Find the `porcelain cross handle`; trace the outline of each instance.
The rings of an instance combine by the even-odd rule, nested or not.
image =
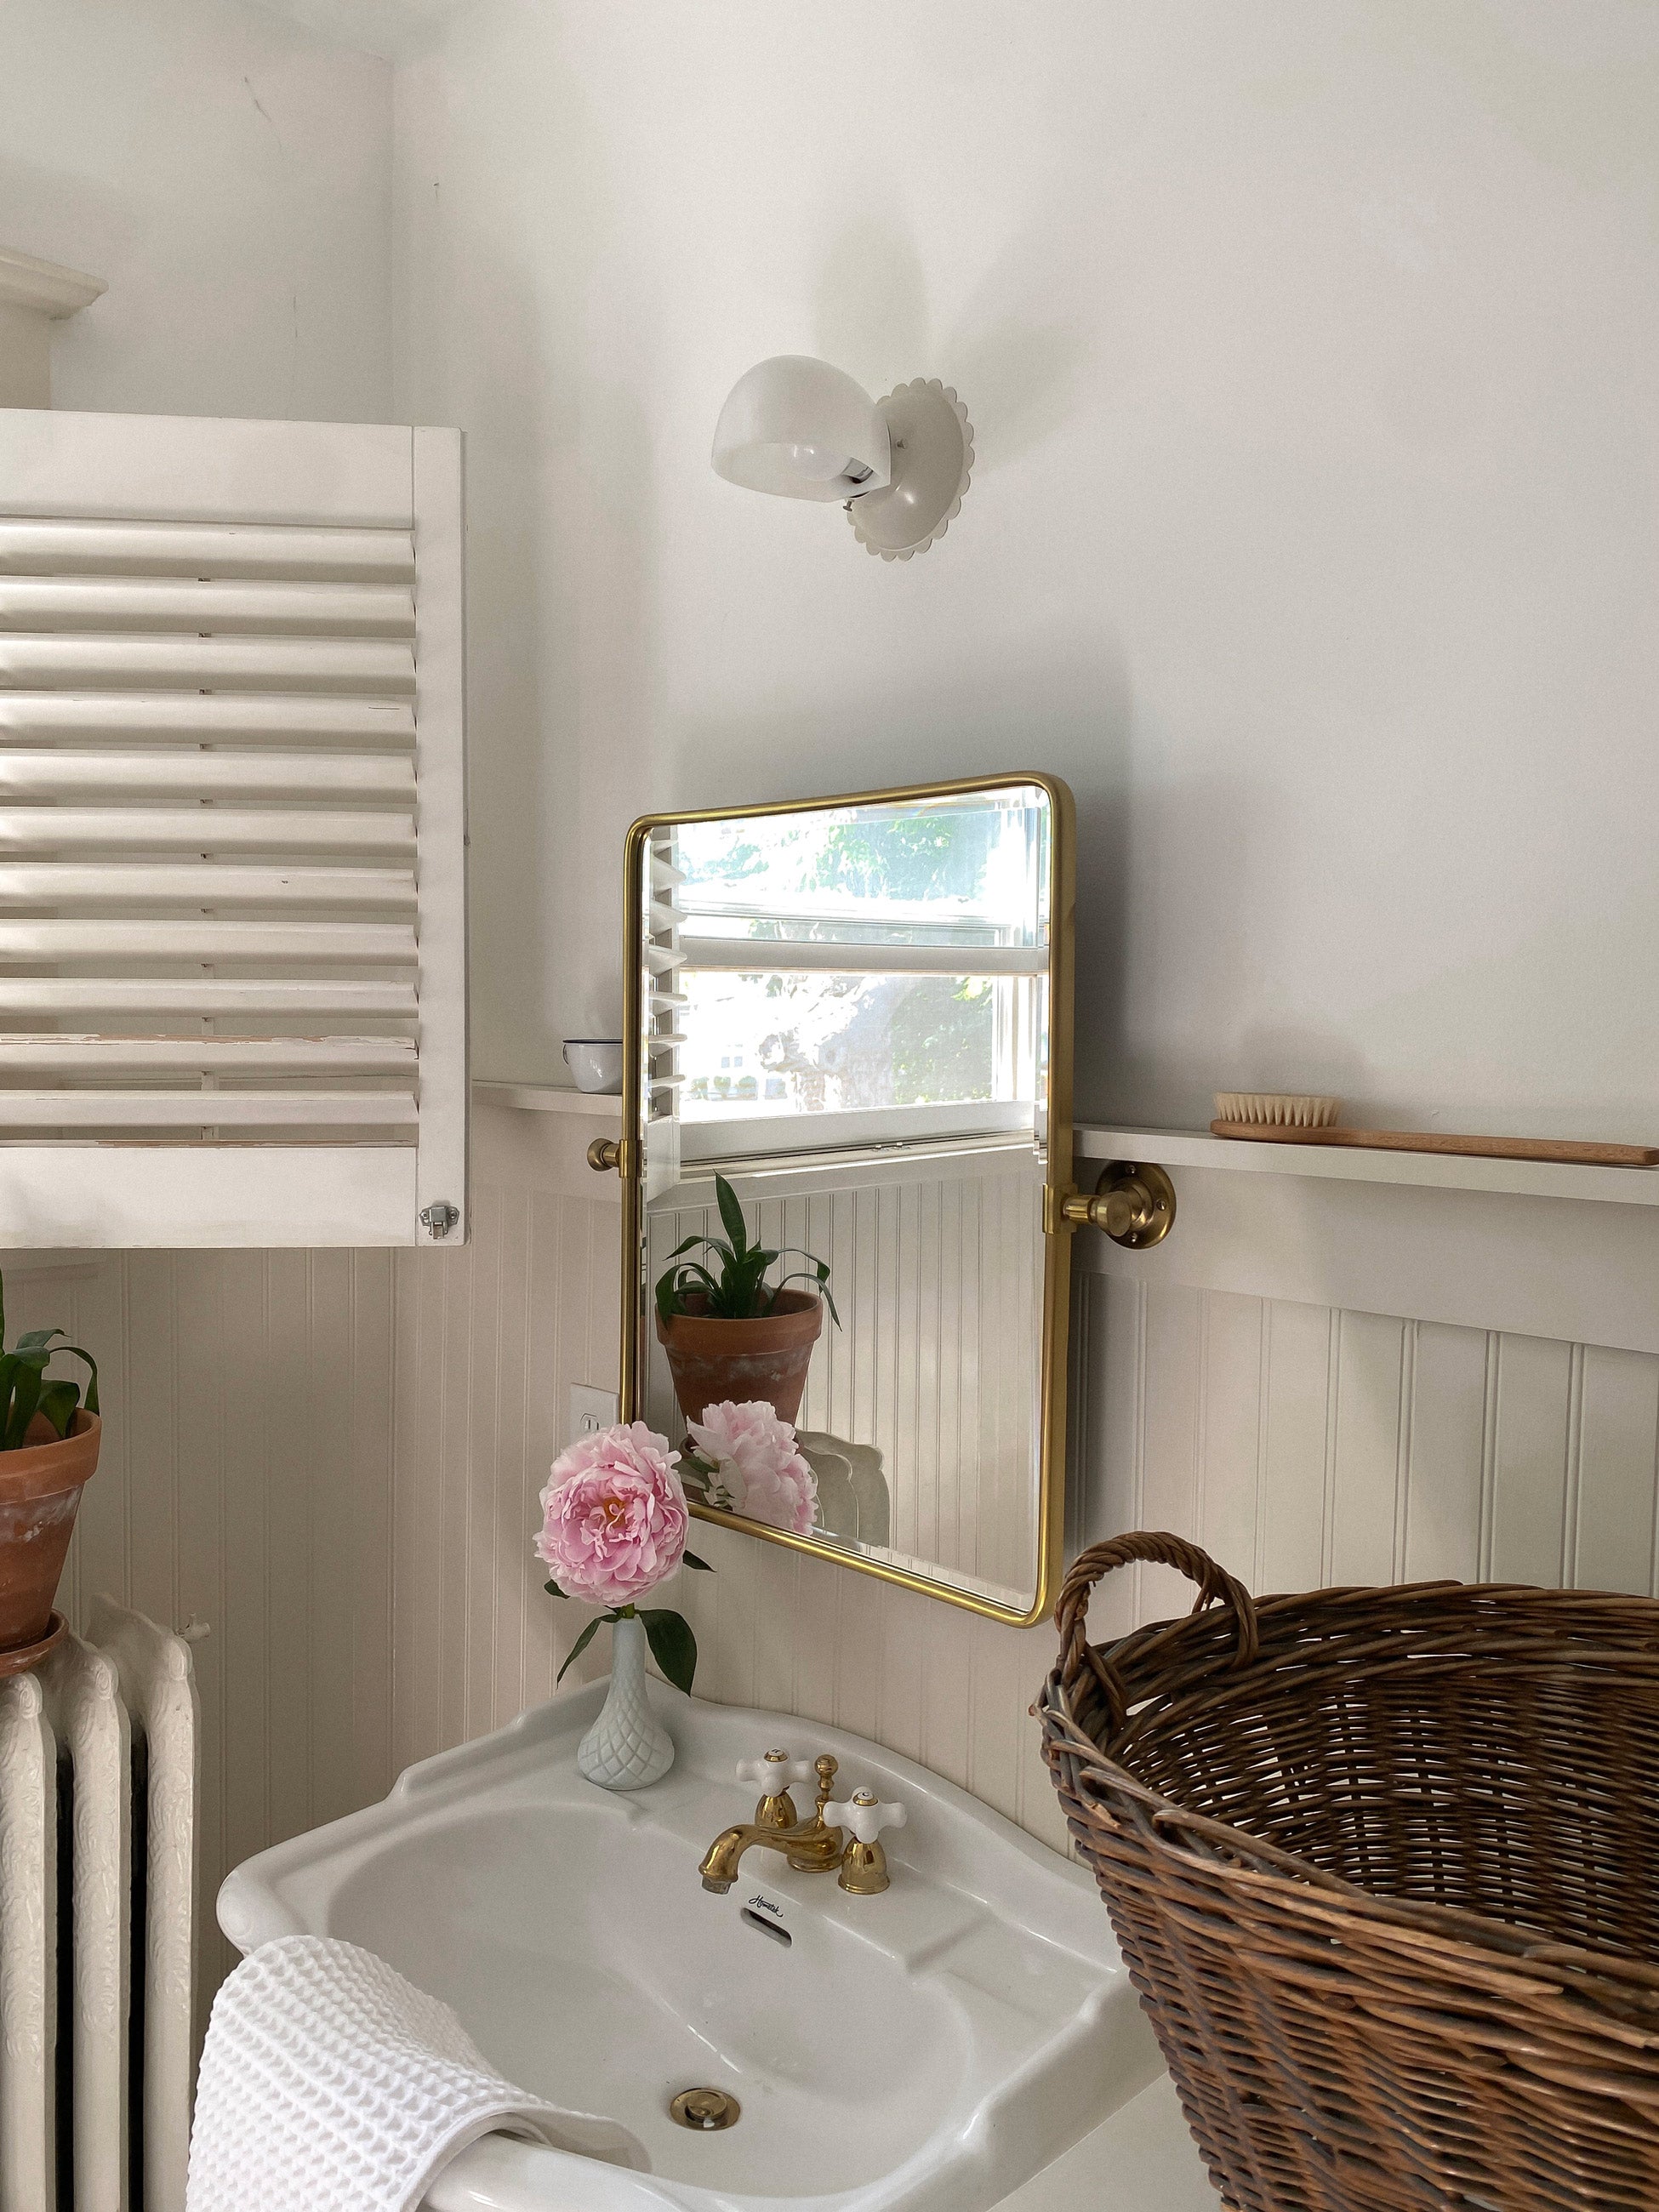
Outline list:
[[[845,1827],[859,1843],[873,1844],[884,1829],[905,1826],[907,1815],[903,1804],[897,1802],[878,1802],[870,1791],[860,1790],[848,1801],[828,1803],[824,1808],[824,1820],[830,1824]]]
[[[740,1761],[736,1767],[736,1779],[758,1787],[765,1796],[781,1795],[793,1784],[812,1780],[815,1770],[811,1760],[790,1759],[787,1752],[774,1750],[760,1759]]]

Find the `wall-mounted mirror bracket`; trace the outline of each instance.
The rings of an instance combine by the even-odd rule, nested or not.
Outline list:
[[[1176,1193],[1170,1178],[1162,1168],[1151,1164],[1113,1163],[1103,1170],[1092,1196],[1073,1192],[1062,1196],[1059,1210],[1061,1222],[1070,1228],[1092,1224],[1122,1246],[1136,1249],[1147,1249],[1164,1241],[1173,1224],[1176,1210]]]

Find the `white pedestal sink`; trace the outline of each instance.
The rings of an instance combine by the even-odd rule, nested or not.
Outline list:
[[[384,1802],[254,1857],[229,1875],[219,1896],[220,1923],[244,1952],[283,1933],[328,1933],[368,1947],[453,2006],[491,2062],[513,2081],[558,2103],[616,2118],[646,2146],[648,2173],[492,2138],[460,2154],[427,2199],[431,2212],[985,2212],[1126,2105],[1163,2071],[1091,1879],[975,1801],[917,1765],[839,1730],[775,1714],[707,1705],[653,1682],[652,1698],[678,1747],[672,1774],[635,1796],[609,1795],[577,1773],[574,1747],[602,1701],[603,1683],[532,1712],[503,1731],[409,1770]],[[843,1893],[833,1875],[797,1873],[775,1852],[752,1848],[729,1895],[705,1893],[697,1863],[718,1831],[753,1816],[753,1794],[732,1779],[736,1763],[774,1746],[839,1759],[838,1796],[864,1784],[908,1806],[908,1825],[887,1835],[892,1887],[874,1898]],[[734,2094],[743,2117],[726,2131],[694,2135],[670,2120],[670,2100],[691,2086]]]

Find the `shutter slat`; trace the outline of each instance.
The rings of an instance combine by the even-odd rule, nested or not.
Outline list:
[[[352,851],[412,855],[416,840],[409,812],[322,812],[297,808],[286,811],[273,810],[28,807],[0,809],[0,853],[59,850],[127,852],[149,848],[216,853],[244,850],[283,851],[297,854]]]
[[[414,1079],[417,1053],[413,1038],[400,1036],[252,1038],[150,1036],[125,1038],[99,1034],[54,1033],[0,1036],[0,1076],[61,1074],[94,1079],[155,1072],[219,1075],[228,1072],[276,1074],[401,1074]]]
[[[414,635],[415,618],[412,592],[395,586],[357,583],[268,582],[149,579],[117,580],[0,575],[0,632],[151,632],[228,635],[273,634],[303,638],[406,638]]]
[[[380,744],[391,749],[412,750],[416,733],[412,706],[405,702],[359,698],[187,693],[116,694],[0,690],[0,745],[37,743],[197,744],[283,744],[308,741],[321,744]]]
[[[146,637],[103,635],[71,636],[35,634],[0,635],[0,688],[105,688],[325,691],[411,696],[415,688],[414,653],[407,644],[365,639]]]
[[[279,963],[283,962],[414,965],[417,956],[414,927],[398,923],[199,920],[82,920],[0,918],[0,960],[96,961],[111,965],[148,960]]]
[[[356,1092],[339,1090],[280,1091],[150,1091],[88,1089],[81,1091],[0,1090],[0,1127],[161,1128],[279,1127],[411,1127],[419,1118],[415,1098],[401,1091]]]
[[[148,1021],[172,1016],[191,1018],[287,1018],[310,1022],[336,1016],[353,1021],[373,1018],[414,1019],[417,1007],[416,988],[411,982],[386,980],[179,978],[175,979],[85,978],[0,978],[0,1017],[84,1018],[97,1015]]]
[[[412,581],[416,572],[412,541],[407,531],[264,527],[160,522],[67,521],[0,519],[0,574],[121,576],[150,575],[259,580],[354,580],[391,583]]]
[[[215,908],[258,906],[414,910],[416,903],[416,878],[408,869],[382,868],[229,866],[204,862],[173,864],[42,862],[0,862],[0,908],[20,906],[152,908],[161,905]]]
[[[412,805],[416,789],[413,762],[396,754],[218,753],[201,752],[117,754],[89,750],[77,754],[20,749],[0,751],[0,802],[27,798],[178,794],[203,798],[313,799],[325,806],[344,798],[402,799]]]

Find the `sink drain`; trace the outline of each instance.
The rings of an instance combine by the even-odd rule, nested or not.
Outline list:
[[[714,2131],[731,2127],[740,2118],[741,2107],[736,2098],[717,2088],[702,2087],[686,2089],[673,2098],[669,2108],[671,2117],[677,2124],[693,2131]]]

